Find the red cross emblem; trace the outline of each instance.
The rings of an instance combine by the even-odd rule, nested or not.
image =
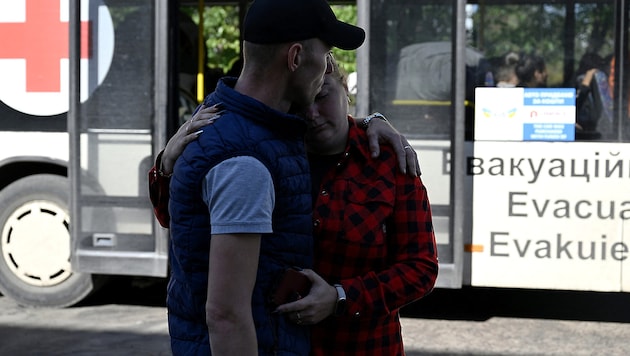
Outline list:
[[[0,101],[19,111],[35,115],[54,115],[67,111],[69,78],[67,73],[69,56],[69,0],[13,0],[0,2]],[[86,73],[81,76],[82,82],[81,102],[85,100],[104,78],[112,60],[114,35],[112,19],[102,0],[81,0],[81,61],[82,73],[88,68],[97,68],[98,78],[91,77],[89,84]],[[107,38],[103,44],[99,43],[100,38]],[[42,105],[32,105],[35,101]],[[89,17],[98,15],[98,19]]]
[[[60,21],[60,2],[47,0],[26,0],[26,22],[20,23],[0,23],[0,59],[26,59],[26,92],[59,92],[61,84],[60,62],[61,58],[68,58],[69,48],[69,23]],[[81,58],[89,58],[90,50],[90,21],[81,21]]]

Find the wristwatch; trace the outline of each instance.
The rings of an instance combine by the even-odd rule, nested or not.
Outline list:
[[[369,115],[360,122],[359,127],[365,130],[367,130],[369,126],[370,121],[375,118],[378,118],[386,122],[388,122],[388,121],[385,117],[385,116],[378,112],[375,112]]]
[[[337,295],[337,300],[333,315],[338,317],[344,314],[346,310],[347,306],[346,295],[342,285],[340,284],[334,284],[335,289],[336,287]]]

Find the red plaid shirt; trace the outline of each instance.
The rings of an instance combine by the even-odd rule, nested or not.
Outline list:
[[[342,283],[347,295],[348,307],[344,316],[330,317],[313,327],[312,347],[314,355],[404,355],[398,311],[401,307],[422,297],[432,290],[438,273],[437,249],[433,231],[431,213],[426,189],[421,180],[399,172],[394,152],[389,147],[381,147],[381,156],[375,160],[370,157],[365,132],[357,127],[354,120],[350,120],[349,143],[339,162],[324,175],[314,207],[315,270],[331,284]],[[168,179],[159,175],[154,166],[149,173],[150,194],[155,213],[162,226],[168,227]]]
[[[380,158],[371,159],[366,135],[351,118],[348,144],[339,162],[324,175],[314,209],[315,271],[331,284],[342,283],[347,295],[347,310],[344,316],[330,317],[313,327],[313,355],[405,355],[398,312],[401,307],[426,295],[432,290],[438,273],[437,249],[432,224],[432,218],[427,192],[420,178],[400,173],[395,155],[390,147],[381,147]]]

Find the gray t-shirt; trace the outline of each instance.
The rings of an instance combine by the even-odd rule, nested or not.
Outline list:
[[[211,225],[211,234],[264,233],[272,233],[272,214],[275,202],[274,186],[271,175],[266,167],[256,158],[249,156],[238,156],[224,161],[212,168],[205,177],[205,183],[202,188],[202,197],[209,209]]]

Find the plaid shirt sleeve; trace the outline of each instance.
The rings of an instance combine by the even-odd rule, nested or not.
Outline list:
[[[149,187],[149,197],[153,207],[155,216],[162,227],[169,228],[170,216],[168,211],[169,191],[170,178],[165,177],[159,174],[157,168],[161,160],[162,152],[156,157],[156,164],[152,167],[148,173]]]

